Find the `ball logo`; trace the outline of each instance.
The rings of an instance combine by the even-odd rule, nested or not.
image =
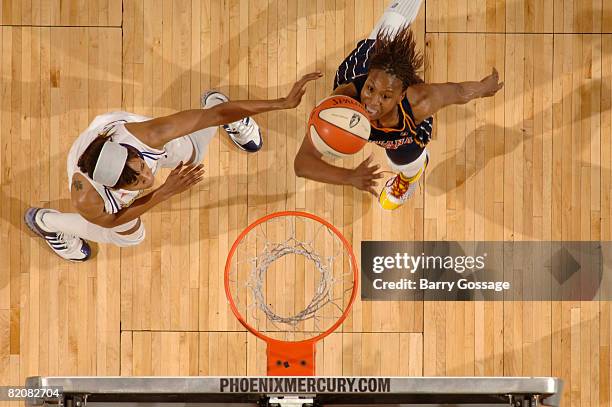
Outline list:
[[[354,113],[350,119],[349,128],[352,128],[356,126],[360,121],[360,115],[356,113]]]

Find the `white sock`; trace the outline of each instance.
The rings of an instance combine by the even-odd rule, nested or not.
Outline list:
[[[416,18],[418,14],[422,0],[394,0],[389,7],[385,10],[383,14],[376,24],[368,39],[375,39],[378,33],[382,29],[387,29],[392,33],[396,33],[401,28],[412,23]]]
[[[418,158],[411,162],[407,164],[400,165],[395,163],[388,157],[387,158],[390,166],[397,172],[401,172],[404,178],[411,178],[418,174],[419,171],[423,169],[427,160],[428,155],[427,150],[424,150]]]
[[[61,232],[66,234],[80,237],[84,239],[104,243],[108,243],[105,234],[96,233],[99,226],[90,223],[80,215],[76,213],[66,213],[46,212],[39,218],[39,222],[44,229],[51,232]],[[93,229],[90,225],[95,226]]]

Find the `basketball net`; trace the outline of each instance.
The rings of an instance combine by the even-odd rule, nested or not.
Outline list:
[[[301,216],[296,212],[290,212],[283,215],[274,215],[249,227],[235,242],[226,265],[226,292],[234,313],[245,327],[268,343],[269,352],[271,343],[293,344],[286,349],[291,353],[297,353],[296,344],[301,342],[303,346],[314,348],[315,342],[332,332],[344,320],[355,296],[356,286],[356,264],[351,248],[338,230],[313,215]],[[287,367],[285,359],[272,362],[280,369],[272,374],[291,374],[295,363]],[[312,370],[305,374],[314,374],[314,350],[313,355],[298,362],[302,367],[306,366]],[[270,359],[268,371],[270,375]]]

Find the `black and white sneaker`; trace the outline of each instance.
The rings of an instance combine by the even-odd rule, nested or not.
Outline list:
[[[82,262],[88,260],[91,255],[91,249],[88,243],[84,240],[76,236],[66,234],[62,232],[51,232],[45,229],[42,224],[41,219],[44,214],[52,212],[58,213],[58,211],[42,208],[37,208],[31,207],[25,213],[24,220],[29,229],[37,235],[45,240],[48,245],[57,255],[66,260],[77,262]]]
[[[236,146],[245,151],[253,153],[259,151],[263,145],[263,141],[259,127],[255,121],[250,117],[246,117],[238,121],[232,123],[221,125]],[[227,96],[217,91],[212,90],[204,93],[201,98],[201,104],[202,108],[210,108],[222,103],[230,101]]]

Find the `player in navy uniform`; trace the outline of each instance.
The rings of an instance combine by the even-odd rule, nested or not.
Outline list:
[[[378,165],[371,166],[371,156],[354,169],[346,169],[331,165],[322,160],[322,155],[314,146],[309,137],[305,137],[294,163],[296,175],[322,182],[343,185],[350,185],[378,196],[382,208],[390,210],[396,209],[412,196],[429,160],[426,146],[431,139],[434,113],[448,105],[466,103],[476,98],[493,96],[502,87],[496,70],[480,81],[459,83],[425,84],[417,73],[423,63],[422,55],[417,51],[414,37],[408,26],[416,17],[422,0],[396,0],[387,9],[368,38],[359,42],[353,52],[342,62],[337,71],[334,83],[334,94],[350,96],[363,104],[369,116],[372,130],[369,141],[385,148],[390,166],[398,173],[389,180],[379,194],[375,189],[378,179],[382,177]]]

